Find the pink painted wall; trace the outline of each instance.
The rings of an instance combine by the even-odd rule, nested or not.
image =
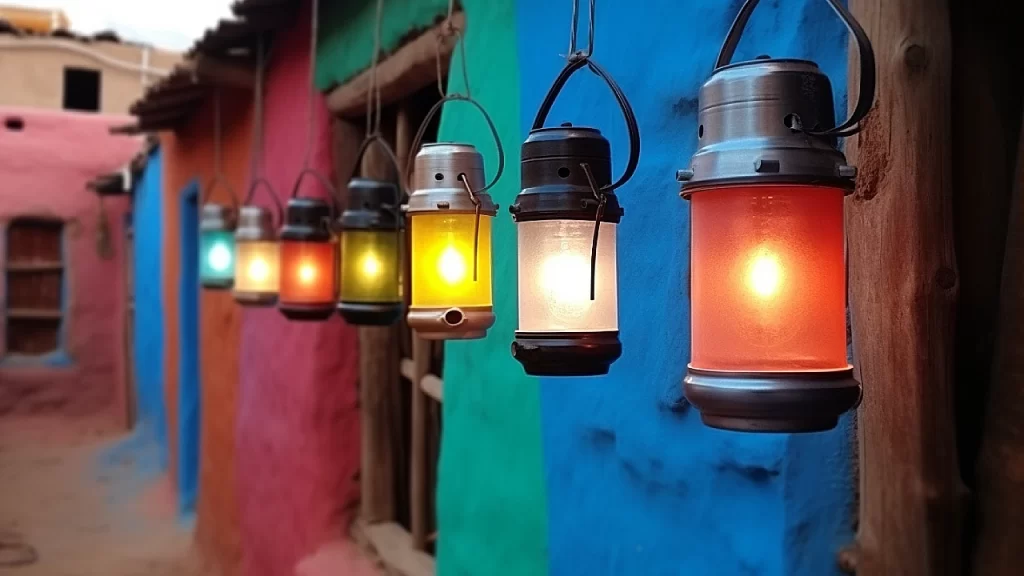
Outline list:
[[[356,382],[358,376],[357,333],[337,316],[324,323],[289,323],[274,309],[247,309],[242,319],[239,398],[236,434],[243,576],[291,576],[299,562],[327,543],[346,534],[358,496],[359,436],[358,400]],[[292,27],[277,36],[267,80],[266,107],[266,177],[285,200],[300,170],[307,134],[308,3]],[[327,111],[318,96],[316,107],[314,166],[323,173],[331,176],[330,131]],[[319,196],[324,194],[309,177],[302,195]],[[271,200],[261,191],[255,202],[271,207]]]
[[[0,108],[0,121],[20,117],[24,123],[22,131],[13,131],[0,124],[0,228],[18,216],[38,216],[58,218],[65,222],[65,350],[72,360],[67,366],[5,366],[0,359],[0,415],[51,415],[92,420],[101,428],[120,429],[127,425],[125,362],[125,305],[123,224],[128,205],[127,197],[104,199],[113,257],[103,260],[97,250],[100,215],[99,199],[85,184],[98,175],[115,171],[132,159],[142,143],[136,138],[110,135],[109,127],[130,122],[128,117],[9,108]],[[6,350],[5,333],[0,329],[0,351]],[[3,267],[7,252],[0,249],[0,271]],[[5,283],[0,281],[0,301],[4,300]]]

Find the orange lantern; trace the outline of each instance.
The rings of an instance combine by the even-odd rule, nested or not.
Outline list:
[[[862,66],[860,102],[848,122],[827,130],[820,127],[836,125],[830,81],[812,61],[764,58],[729,65],[743,28],[758,0],[748,0],[734,23],[711,78],[701,87],[698,120],[699,147],[688,170],[679,171],[683,196],[691,201],[692,355],[684,385],[685,398],[701,412],[704,423],[717,428],[750,431],[816,431],[834,428],[841,414],[857,405],[862,394],[846,355],[846,270],[844,256],[843,197],[853,191],[855,170],[836,147],[836,138],[857,133],[857,124],[869,110],[874,96],[874,58],[867,36],[845,8],[835,0],[829,0],[859,42]]]
[[[329,228],[333,212],[330,203],[318,199],[298,198],[294,194],[287,204],[285,221],[279,235],[280,243],[280,260],[278,308],[284,316],[292,320],[325,320],[334,313],[337,295],[337,244]],[[312,171],[303,171],[317,177],[326,189],[333,191],[327,181]],[[297,192],[302,177],[294,185]]]

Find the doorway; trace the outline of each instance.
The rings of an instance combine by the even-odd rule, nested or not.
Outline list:
[[[199,185],[194,180],[184,190],[181,197],[181,215],[179,295],[179,371],[178,394],[178,443],[179,447],[177,477],[179,512],[183,515],[194,513],[197,495],[200,441],[200,415],[199,326],[199,248],[198,244],[199,228]]]

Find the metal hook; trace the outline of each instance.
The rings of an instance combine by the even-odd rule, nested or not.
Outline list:
[[[590,273],[590,301],[596,300],[596,266],[599,232],[605,209],[607,202],[607,196],[597,186],[590,167],[588,163],[579,163],[590,185],[595,198],[598,202],[595,219],[594,232],[592,242]]]

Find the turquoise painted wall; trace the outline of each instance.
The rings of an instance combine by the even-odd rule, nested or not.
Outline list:
[[[508,155],[508,172],[492,193],[502,207],[494,230],[495,307],[499,320],[485,340],[446,345],[444,422],[438,500],[440,576],[571,575],[835,575],[835,552],[852,538],[852,432],[849,418],[834,432],[810,435],[751,435],[708,430],[681,396],[680,384],[689,356],[688,205],[678,197],[675,169],[686,167],[696,144],[697,89],[709,74],[722,38],[740,3],[715,0],[650,0],[639,11],[634,3],[598,2],[596,59],[616,78],[637,110],[644,148],[636,177],[620,193],[626,214],[619,228],[620,323],[625,352],[606,378],[529,379],[507,351],[516,325],[515,229],[505,209],[518,191],[518,151],[541,99],[564,62],[571,2],[524,0],[508,2],[467,1],[466,53],[473,93],[495,118]],[[846,36],[825,2],[792,0],[760,6],[736,55],[739,60],[762,54],[814,58],[834,80],[838,110],[845,110]],[[617,170],[625,166],[626,134],[612,96],[596,78],[583,71],[572,80],[549,117],[551,124],[566,121],[600,127],[611,141]],[[340,52],[341,39],[326,43],[318,56],[322,87],[365,69],[372,40],[365,2],[361,30],[350,31],[349,41],[363,46],[361,61]],[[455,103],[444,109],[440,137],[477,143],[492,170],[496,159],[486,128],[471,107]],[[410,29],[430,18],[402,15]],[[459,90],[461,78],[453,74],[451,89]],[[327,36],[349,34],[334,27]]]

